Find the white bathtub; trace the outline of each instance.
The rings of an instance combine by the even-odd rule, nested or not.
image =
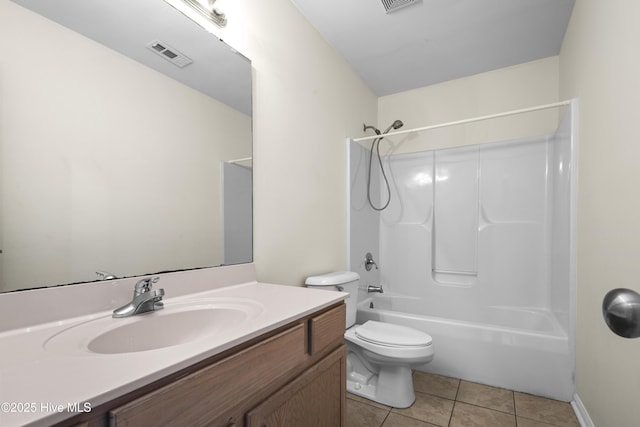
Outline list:
[[[375,294],[358,303],[357,324],[370,320],[376,320],[413,327],[429,334],[433,339],[435,354],[434,359],[420,370],[565,401],[572,401],[574,391],[571,359],[573,352],[570,346],[568,336],[552,313],[539,310],[497,306],[456,309],[458,319],[451,319],[444,316],[447,311],[441,304],[431,304],[424,299],[388,294]]]

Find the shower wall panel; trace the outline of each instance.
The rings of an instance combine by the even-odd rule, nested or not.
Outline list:
[[[360,274],[362,283],[380,283],[379,269],[367,271],[364,267],[365,254],[370,251],[378,264],[380,264],[379,241],[379,228],[380,214],[369,207],[367,199],[367,173],[370,151],[357,143],[350,141],[348,145],[349,155],[349,170],[348,174],[350,178],[349,189],[349,245],[350,269]],[[371,192],[376,195],[380,193],[378,173],[373,173],[371,179]]]
[[[551,247],[549,264],[550,268],[550,297],[552,310],[566,332],[569,332],[569,324],[570,314],[569,310],[571,290],[568,285],[571,281],[571,229],[567,224],[571,214],[571,178],[575,164],[572,158],[572,111],[568,110],[564,115],[554,136],[551,148],[550,176],[554,183],[550,197],[552,206],[550,223]]]
[[[547,258],[549,251],[546,232],[549,201],[547,197],[551,183],[547,176],[548,138],[543,138],[483,145],[480,151],[481,162],[480,197],[481,201],[480,250],[483,256],[479,269],[479,278],[482,284],[491,289],[492,300],[491,304],[523,307],[548,308],[548,273]]]
[[[401,292],[407,295],[411,295],[412,284],[423,282],[425,277],[431,274],[431,262],[430,258],[432,244],[434,160],[434,152],[420,152],[411,154],[402,154],[385,159],[384,165],[389,173],[392,190],[392,197],[389,207],[380,213],[380,223],[375,225],[380,229],[380,251],[384,274],[394,278],[398,283],[392,287],[395,292]],[[388,254],[396,254],[393,258]],[[384,280],[385,284],[390,282]]]
[[[433,207],[434,211],[432,258],[433,275],[436,280],[443,283],[470,284],[474,282],[477,275],[478,267],[479,185],[479,147],[473,146],[435,152],[435,171]]]
[[[411,224],[431,226],[433,207],[434,152],[418,152],[410,154],[402,154],[385,158],[384,166],[388,172],[392,193],[392,197],[388,208],[381,212],[381,221],[386,224]]]
[[[553,177],[549,172],[549,162],[553,162],[550,147],[553,143],[547,137],[430,152],[403,154],[386,158],[385,165],[392,180],[392,200],[389,208],[382,212],[379,224],[381,279],[389,291],[422,298],[456,298],[461,307],[477,304],[526,307],[549,310],[550,304],[550,221],[553,210]],[[558,225],[564,221],[563,213],[558,215]]]

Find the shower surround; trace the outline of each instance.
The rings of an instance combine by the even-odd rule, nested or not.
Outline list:
[[[385,156],[383,160],[393,195],[388,209],[375,213],[366,202],[366,177],[369,151],[355,142],[349,142],[350,193],[349,236],[350,269],[360,274],[362,286],[383,284],[385,294],[372,296],[361,290],[359,296],[358,324],[371,319],[407,325],[423,330],[434,338],[435,359],[423,369],[427,371],[568,401],[572,400],[574,389],[574,311],[575,289],[573,271],[572,220],[572,178],[574,170],[571,108],[567,108],[555,132],[549,135],[430,151],[419,151]],[[371,251],[380,270],[365,271],[364,254]],[[371,188],[387,190],[375,173]]]

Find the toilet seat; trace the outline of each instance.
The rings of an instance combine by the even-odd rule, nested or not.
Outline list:
[[[394,339],[382,332],[379,334],[375,331],[382,322],[369,321],[362,325],[356,325],[350,328],[346,331],[344,336],[347,341],[371,353],[373,358],[379,361],[380,357],[394,359],[404,362],[410,362],[421,361],[426,364],[433,357],[434,351],[431,338],[429,335],[411,328],[404,327],[397,325],[383,324],[391,328],[383,326],[378,330],[391,331],[402,331],[396,336],[410,336],[414,338],[421,336],[420,340],[415,341],[405,338],[404,342],[422,342],[418,345],[406,345],[394,344],[393,341],[403,341]],[[411,330],[412,332],[408,334],[404,334],[404,328]],[[374,322],[362,330],[359,329],[370,322]],[[364,339],[359,336],[363,334],[363,330],[365,336],[370,338]],[[394,329],[399,326],[400,329]]]
[[[397,347],[423,347],[430,346],[432,342],[432,338],[427,334],[421,331],[411,328],[399,325],[386,323],[371,320],[366,322],[362,325],[355,328],[355,335],[360,339],[377,345]]]

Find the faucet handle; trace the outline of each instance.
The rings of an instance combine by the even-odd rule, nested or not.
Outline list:
[[[159,275],[154,277],[149,277],[139,280],[135,285],[134,289],[134,293],[135,295],[139,295],[150,291],[153,283],[157,283],[160,279]]]
[[[106,271],[96,271],[96,274],[99,278],[99,280],[106,280],[117,279],[117,277],[113,274]]]
[[[364,264],[366,271],[370,271],[372,267],[375,267],[377,271],[378,267],[376,263],[373,259],[372,253],[368,252],[365,257],[365,264]]]

